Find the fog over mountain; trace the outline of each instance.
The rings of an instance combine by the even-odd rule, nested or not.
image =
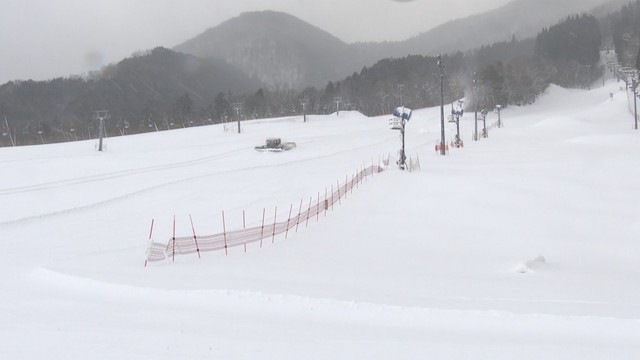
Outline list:
[[[320,28],[311,25],[288,14],[270,11],[246,13],[207,30],[199,35],[177,46],[175,50],[206,58],[220,58],[239,68],[249,76],[254,76],[273,87],[286,87],[303,88],[307,86],[324,86],[327,82],[341,79],[384,58],[397,58],[412,54],[427,55],[469,50],[497,42],[533,37],[543,29],[572,14],[589,11],[595,6],[610,2],[606,0],[516,0],[506,5],[485,13],[453,21],[404,41],[392,42],[348,44]]]
[[[269,10],[285,12],[323,29],[346,42],[403,40],[453,19],[483,12],[506,3],[510,0],[421,0],[409,2],[398,2],[390,0],[334,0],[312,1],[288,0],[190,0],[186,2],[174,0],[27,0],[3,0],[0,15],[0,39],[3,55],[0,59],[0,83],[17,79],[43,80],[96,70],[105,65],[119,61],[137,51],[163,46],[169,48],[181,43],[206,29],[246,12]]]

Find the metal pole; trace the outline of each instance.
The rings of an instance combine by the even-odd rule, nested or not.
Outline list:
[[[103,137],[105,132],[104,125],[104,120],[106,119],[110,119],[111,115],[108,110],[98,110],[100,111],[96,111],[94,115],[94,119],[98,119],[99,121],[99,144],[98,151],[103,151]]]
[[[98,151],[103,151],[103,141],[104,123],[104,119],[101,117],[100,116],[99,123],[99,146]]]
[[[438,65],[440,69],[440,81],[441,103],[441,132],[440,155],[446,155],[445,146],[445,140],[444,117],[444,102],[443,87],[444,69],[444,65],[442,61],[442,56],[438,53]]]
[[[402,147],[400,157],[400,169],[404,170],[406,167],[405,145],[405,126],[406,122],[405,122],[404,118],[401,119],[402,123],[401,133],[402,141]]]
[[[239,135],[241,132],[241,128],[239,114],[239,108],[236,108],[237,115],[237,119],[238,133]]]
[[[457,132],[456,139],[456,146],[459,147],[460,145],[460,135],[459,124],[459,120],[460,116],[458,115],[456,115],[456,128]]]
[[[638,130],[638,124],[637,105],[637,88],[638,84],[637,80],[634,79],[633,81],[633,85],[634,103],[634,110],[635,126],[635,130]]]
[[[475,112],[474,118],[475,128],[474,137],[473,135],[474,141],[478,141],[478,119],[477,115],[478,111],[478,103],[479,103],[477,94],[478,92],[477,85],[477,72],[474,72],[473,76],[474,92]]]
[[[303,108],[303,120],[306,124],[307,120],[306,111],[306,106],[308,105],[309,101],[309,99],[305,97],[301,100],[301,104]]]

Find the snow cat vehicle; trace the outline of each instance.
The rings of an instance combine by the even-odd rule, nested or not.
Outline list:
[[[280,152],[290,150],[296,147],[296,142],[282,142],[280,138],[268,138],[265,143],[265,145],[257,146],[255,148],[256,151],[265,152]]]

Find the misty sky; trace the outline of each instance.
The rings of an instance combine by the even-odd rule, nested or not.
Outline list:
[[[84,73],[112,62],[116,62],[138,50],[144,50],[159,46],[172,47],[228,19],[247,11],[262,10],[274,10],[287,12],[348,42],[365,41],[402,40],[430,29],[449,20],[468,16],[504,5],[511,0],[179,0],[3,0],[0,15],[0,83],[16,79],[30,79],[39,80]]]

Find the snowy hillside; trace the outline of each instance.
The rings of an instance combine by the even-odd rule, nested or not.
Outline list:
[[[215,252],[177,256],[175,260],[143,264],[153,218],[153,241],[170,241],[175,215],[177,236],[206,235],[243,228],[262,224],[262,220],[286,219],[289,214],[360,170],[396,153],[400,146],[399,134],[387,128],[387,117],[368,118],[358,113],[341,112],[339,116],[311,116],[307,124],[299,117],[246,122],[241,135],[220,125],[106,139],[107,152],[96,152],[93,141],[0,149],[0,237],[4,254],[0,263],[0,358],[5,359],[568,359],[640,359],[640,250],[640,218],[637,213],[640,198],[640,132],[633,130],[626,95],[615,82],[590,92],[552,88],[533,106],[503,110],[504,127],[491,129],[488,139],[472,142],[473,113],[462,117],[464,149],[452,149],[448,157],[435,154],[434,146],[439,140],[439,108],[417,110],[407,127],[407,154],[420,159],[422,171],[407,173],[392,166],[360,183],[341,203],[286,236],[268,237],[261,249],[257,243]],[[252,149],[273,135],[298,144],[296,149],[281,153],[259,153]],[[448,123],[447,139],[454,135]]]

